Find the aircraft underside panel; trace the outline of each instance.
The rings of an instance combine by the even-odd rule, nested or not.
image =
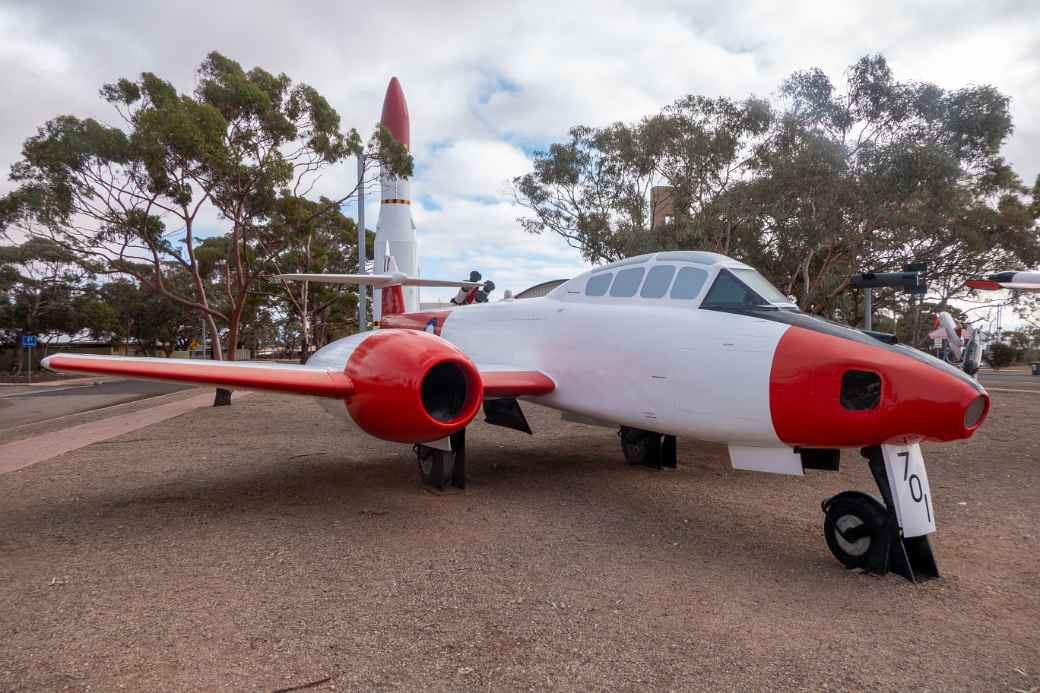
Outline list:
[[[803,469],[800,456],[790,447],[759,447],[739,445],[729,445],[728,449],[733,469],[803,476]]]

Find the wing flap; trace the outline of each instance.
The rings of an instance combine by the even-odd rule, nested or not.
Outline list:
[[[485,398],[498,398],[528,396],[536,396],[549,394],[555,390],[555,382],[548,376],[540,371],[530,370],[488,370],[480,369]]]
[[[217,386],[232,389],[249,389],[319,397],[344,398],[353,393],[353,384],[345,373],[299,365],[223,362],[198,360],[61,354],[56,354],[43,360],[42,365],[47,369],[58,372],[124,376],[129,378]]]

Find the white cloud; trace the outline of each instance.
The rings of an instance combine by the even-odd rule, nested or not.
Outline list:
[[[434,203],[429,209],[414,205],[425,271],[465,272],[477,265],[495,270],[497,285],[518,290],[539,280],[572,274],[583,265],[576,253],[555,236],[529,236],[515,222],[521,211],[508,203],[508,180],[529,166],[521,147],[557,141],[576,123],[601,124],[649,115],[684,94],[769,95],[790,72],[819,65],[838,83],[845,68],[865,53],[884,52],[900,79],[930,80],[948,88],[991,82],[1011,97],[1017,131],[1005,149],[1008,159],[1030,184],[1040,171],[1040,47],[1035,38],[1040,15],[1038,3],[952,0],[939,4],[888,0],[855,2],[745,3],[591,0],[569,3],[534,0],[522,6],[494,1],[351,3],[326,1],[294,6],[245,2],[136,2],[119,7],[52,0],[9,2],[0,11],[0,68],[5,76],[5,102],[0,108],[0,170],[16,161],[21,142],[48,118],[65,112],[116,120],[96,92],[103,83],[149,70],[172,80],[181,90],[190,91],[196,67],[207,52],[216,49],[250,67],[257,65],[314,85],[340,112],[345,123],[367,136],[378,119],[388,77],[400,77],[410,106],[413,152],[421,169],[413,182],[413,197]],[[354,164],[348,163],[324,174],[314,193],[339,197],[354,186]],[[373,194],[367,208],[370,227],[374,227],[378,208]],[[0,180],[0,194],[11,186]]]
[[[421,163],[424,172],[419,178],[420,184],[416,186],[417,190],[439,199],[452,196],[500,198],[509,195],[511,179],[530,170],[530,160],[517,148],[502,140],[482,139],[461,139],[437,150]]]

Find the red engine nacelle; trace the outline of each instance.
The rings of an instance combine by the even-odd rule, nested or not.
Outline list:
[[[458,348],[433,334],[412,330],[383,329],[362,341],[348,359],[345,372],[354,384],[354,393],[347,401],[346,406],[352,418],[367,433],[385,440],[406,443],[422,443],[444,438],[464,428],[475,416],[482,402],[482,380],[472,361]]]

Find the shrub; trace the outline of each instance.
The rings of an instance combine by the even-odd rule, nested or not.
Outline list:
[[[994,371],[1009,366],[1015,361],[1016,350],[1007,344],[999,343],[993,343],[989,349],[989,362]]]

